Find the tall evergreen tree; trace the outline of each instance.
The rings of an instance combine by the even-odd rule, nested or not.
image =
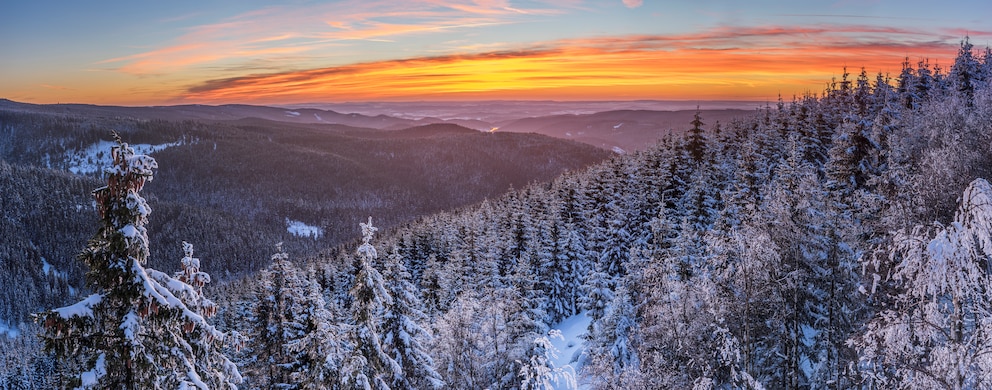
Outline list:
[[[703,128],[704,124],[701,118],[698,106],[693,119],[690,123],[692,126],[689,130],[687,136],[686,148],[692,158],[696,163],[700,163],[707,152],[707,138]]]
[[[385,308],[382,328],[383,332],[383,350],[397,362],[402,369],[402,375],[393,379],[390,387],[398,389],[439,389],[445,385],[434,366],[434,362],[426,347],[433,336],[422,326],[426,319],[420,308],[422,304],[413,285],[409,282],[410,276],[406,269],[398,252],[394,249],[387,258],[384,276],[388,291],[392,297],[392,303]]]
[[[276,253],[272,255],[272,264],[268,269],[261,272],[261,282],[255,294],[257,303],[253,311],[252,338],[259,341],[250,346],[252,358],[248,365],[251,369],[253,385],[271,389],[297,389],[297,381],[293,379],[304,367],[304,362],[299,359],[304,355],[299,351],[294,351],[289,347],[305,337],[306,317],[306,286],[301,275],[282,248],[282,242],[276,246]]]
[[[403,378],[402,366],[384,350],[381,335],[381,319],[385,307],[393,305],[393,299],[386,287],[383,277],[373,264],[378,257],[376,249],[370,242],[378,229],[372,225],[371,216],[368,223],[361,223],[362,243],[357,250],[358,273],[350,292],[353,299],[351,311],[354,323],[351,337],[354,348],[351,355],[347,358],[343,371],[343,381],[346,387],[367,390],[388,390],[394,382]]]
[[[149,254],[146,226],[151,209],[139,192],[147,181],[152,179],[157,162],[149,156],[135,154],[133,149],[114,134],[117,144],[110,149],[114,165],[107,170],[107,186],[94,190],[101,226],[79,257],[89,268],[87,282],[96,292],[76,304],[39,314],[38,319],[44,326],[43,338],[47,349],[62,360],[81,360],[81,372],[68,381],[71,387],[128,389],[149,388],[207,387],[209,382],[215,386],[232,386],[241,380],[236,367],[215,351],[227,335],[210,325],[203,316],[216,310],[193,286],[144,266]],[[204,283],[209,279],[196,271],[191,257],[186,267],[191,273],[188,280],[196,284]]]
[[[305,279],[306,297],[300,308],[299,321],[303,327],[302,337],[286,342],[287,351],[296,357],[298,369],[291,374],[291,379],[303,390],[335,389],[340,381],[341,366],[347,349],[346,340],[341,336],[347,332],[347,326],[336,322],[338,310],[333,302],[328,303],[324,298],[321,285],[317,279],[315,270],[310,268]]]

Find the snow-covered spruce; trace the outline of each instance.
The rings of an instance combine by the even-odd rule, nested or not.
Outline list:
[[[236,388],[241,379],[237,367],[220,352],[221,343],[237,338],[219,331],[205,320],[216,312],[216,306],[202,295],[201,287],[209,281],[209,276],[199,271],[199,261],[192,257],[192,246],[184,244],[183,270],[176,277],[144,267],[149,252],[146,226],[151,209],[139,193],[146,181],[150,180],[157,165],[152,157],[137,154],[115,134],[116,145],[111,150],[114,165],[107,170],[107,185],[94,191],[102,226],[79,257],[89,268],[87,279],[95,293],[76,304],[38,314],[37,318],[44,326],[43,338],[47,350],[64,360],[83,362],[78,373],[67,381],[71,387],[85,389],[189,388],[208,389]]]

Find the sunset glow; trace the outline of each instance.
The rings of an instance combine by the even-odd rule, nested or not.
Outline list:
[[[512,99],[593,100],[676,99],[765,100],[821,91],[833,76],[839,78],[845,67],[856,75],[862,67],[873,76],[879,72],[896,78],[904,59],[948,66],[965,34],[978,46],[985,46],[992,38],[980,15],[992,15],[989,4],[963,4],[937,16],[909,7],[894,8],[876,1],[872,7],[859,7],[844,1],[816,7],[769,2],[776,13],[739,8],[734,2],[717,2],[699,9],[685,5],[667,6],[650,2],[618,1],[609,4],[574,1],[519,2],[430,0],[407,2],[357,2],[305,3],[294,8],[265,6],[250,8],[178,9],[145,24],[126,23],[102,39],[96,32],[79,36],[74,48],[50,45],[7,21],[20,11],[30,18],[28,4],[1,18],[5,58],[1,60],[0,98],[37,103],[73,102],[134,105],[202,103],[213,104],[236,103],[283,104],[326,101]],[[138,8],[122,11],[121,18],[133,17]]]

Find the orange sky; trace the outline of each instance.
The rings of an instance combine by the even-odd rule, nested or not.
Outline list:
[[[953,44],[923,44],[912,47],[872,44],[853,44],[842,46],[805,46],[703,49],[668,44],[658,45],[651,36],[626,38],[555,42],[547,48],[418,58],[372,62],[351,65],[212,80],[189,89],[183,93],[183,100],[211,103],[234,101],[260,103],[367,100],[474,99],[516,99],[595,100],[607,96],[613,99],[676,99],[773,100],[780,94],[789,96],[806,92],[820,93],[833,76],[840,77],[845,66],[856,75],[862,66],[873,76],[879,72],[896,77],[908,52],[927,53],[930,62],[949,64],[955,52]],[[921,57],[913,55],[910,60],[915,64]]]
[[[987,15],[992,14],[992,2],[964,0],[924,7],[905,4],[906,0],[883,0],[807,2],[759,0],[755,4],[726,0],[711,0],[701,7],[689,2],[546,0],[411,0],[404,3],[380,0],[338,0],[276,5],[250,0],[202,5],[129,2],[123,3],[98,1],[90,5],[67,1],[54,8],[31,2],[14,2],[0,18],[0,98],[36,103],[79,103],[141,105],[204,103],[292,104],[313,102],[524,99],[557,100],[768,100],[822,91],[832,77],[840,77],[845,66],[855,75],[864,67],[873,77],[878,71],[896,77],[905,58],[914,63],[924,58],[948,68],[966,34],[978,48],[992,41]]]

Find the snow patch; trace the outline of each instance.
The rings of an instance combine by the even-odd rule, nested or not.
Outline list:
[[[68,151],[65,159],[68,170],[73,174],[82,175],[92,174],[100,172],[112,165],[111,147],[116,146],[116,142],[101,140],[80,151]],[[145,155],[160,151],[170,147],[181,145],[181,141],[156,145],[146,144],[130,144],[129,146],[134,149],[136,155]]]
[[[286,116],[289,117],[297,117],[301,115],[299,112],[293,111],[285,111]]]
[[[287,218],[286,220],[288,232],[298,237],[307,237],[316,239],[322,237],[324,233],[323,228],[316,226],[308,225],[300,221],[291,220]]]
[[[324,120],[316,113],[313,114],[316,120],[323,122]]]
[[[552,345],[558,350],[558,359],[553,362],[555,367],[563,367],[570,364],[578,373],[581,369],[577,362],[584,351],[583,345],[584,341],[581,336],[585,334],[592,319],[583,311],[582,313],[569,317],[554,325],[551,329],[557,329],[561,331],[563,338],[551,338]],[[577,389],[588,389],[590,384],[581,382],[581,376],[575,378],[579,381]],[[564,382],[559,384],[559,389],[564,389]]]
[[[58,270],[43,257],[42,258],[42,269],[45,276],[51,275],[57,278],[64,279],[66,278],[66,274]]]
[[[0,335],[5,335],[9,339],[13,339],[19,336],[20,332],[17,328],[9,325],[4,321],[0,319]]]
[[[81,388],[85,388],[96,387],[100,378],[106,375],[105,354],[100,354],[93,369],[80,373]]]
[[[53,310],[64,319],[68,320],[74,317],[92,317],[93,315],[92,307],[99,304],[102,300],[103,296],[102,294],[93,294],[85,299],[73,305],[60,308]]]
[[[613,129],[618,129],[623,126],[624,123],[620,123],[614,126],[613,125]]]
[[[619,154],[626,154],[626,151],[623,149],[617,146],[614,146],[612,149],[613,152]]]
[[[123,235],[128,238],[133,238],[137,235],[138,231],[137,230],[133,225],[129,224],[120,229],[120,230]]]

